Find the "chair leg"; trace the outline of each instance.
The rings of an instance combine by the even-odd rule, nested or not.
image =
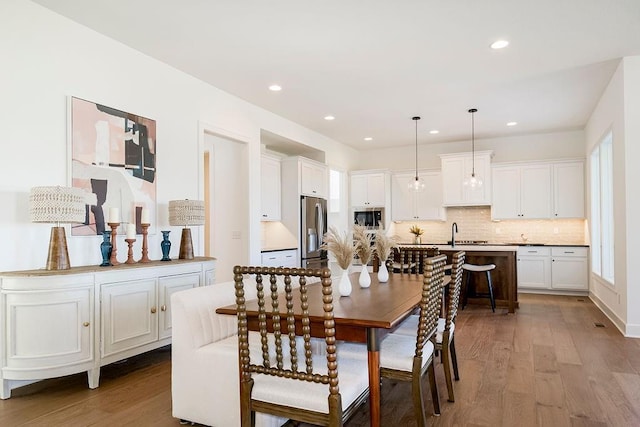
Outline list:
[[[443,341],[443,347],[442,351],[443,359],[443,366],[447,388],[448,394],[448,402],[455,402],[454,396],[453,387],[451,376],[451,369],[450,352],[448,344]]]
[[[414,372],[412,380],[412,397],[416,422],[417,427],[427,427],[426,417],[424,409],[422,388],[421,381],[421,377],[418,369],[418,373]]]
[[[440,410],[439,399],[436,381],[435,375],[435,371],[433,361],[429,365],[427,369],[428,373],[428,377],[430,384],[431,391],[433,404],[434,408],[434,415],[438,417],[441,413]]]
[[[455,345],[455,338],[452,338],[450,342],[450,346],[452,365],[453,365],[454,377],[456,381],[459,381],[459,375]]]
[[[463,311],[467,304],[469,288],[470,288],[469,284],[471,279],[471,272],[467,269],[465,276],[466,276],[462,287],[462,304],[461,308]]]
[[[495,312],[495,306],[496,308],[495,302],[491,277],[491,272],[487,270],[486,275],[487,273],[487,278],[489,293],[489,295],[491,303],[492,311]]]

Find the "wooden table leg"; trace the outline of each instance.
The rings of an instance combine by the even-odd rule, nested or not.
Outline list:
[[[380,388],[381,384],[380,371],[380,359],[378,333],[377,328],[368,328],[367,333],[368,363],[370,411],[370,423],[371,427],[380,427],[381,423],[381,392]]]

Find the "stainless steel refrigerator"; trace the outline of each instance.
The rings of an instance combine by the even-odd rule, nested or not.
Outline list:
[[[327,230],[327,203],[325,199],[315,197],[301,196],[301,267],[306,268],[317,268],[328,267],[328,260],[327,251],[319,249],[323,242],[324,235]]]

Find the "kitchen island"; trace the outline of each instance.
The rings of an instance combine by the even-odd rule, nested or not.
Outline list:
[[[515,313],[515,309],[518,308],[517,281],[517,245],[493,245],[487,244],[473,245],[457,244],[453,247],[449,245],[423,244],[419,246],[438,248],[442,254],[447,255],[447,260],[450,264],[452,256],[456,251],[466,251],[465,263],[481,265],[488,264],[495,264],[496,268],[491,271],[493,290],[496,306],[507,308],[509,313]],[[490,298],[474,296],[488,293],[488,286],[485,274],[474,273],[471,288],[467,288],[466,273],[463,277],[463,287],[462,291],[467,293],[461,296],[461,301],[466,300],[468,304],[478,304],[490,307]],[[417,245],[400,243],[400,246],[418,246]]]

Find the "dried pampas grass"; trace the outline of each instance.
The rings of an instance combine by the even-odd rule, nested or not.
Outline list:
[[[384,263],[389,257],[392,249],[398,246],[396,236],[390,237],[385,234],[384,230],[379,229],[376,231],[375,246],[375,250],[379,259],[381,263]]]
[[[348,234],[346,232],[341,235],[335,227],[329,227],[328,231],[324,236],[324,242],[322,245],[322,249],[329,251],[334,255],[339,266],[345,270],[349,268],[349,266],[353,260],[355,249],[353,240],[349,238]]]
[[[363,266],[367,264],[372,257],[374,249],[372,245],[373,241],[373,233],[367,233],[365,227],[358,225],[354,225],[353,230],[353,238],[355,242],[355,251]]]

